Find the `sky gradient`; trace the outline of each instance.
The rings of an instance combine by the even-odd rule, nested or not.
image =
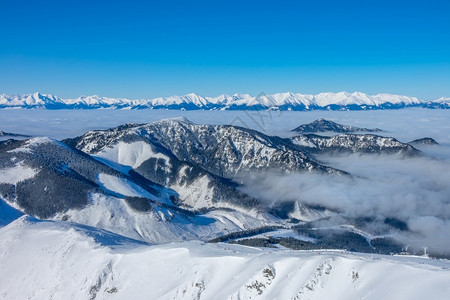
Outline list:
[[[444,96],[450,97],[450,1],[307,1],[71,1],[12,1],[0,0],[0,93],[13,94],[29,93],[37,91],[54,94],[64,98],[95,94],[114,97],[149,98],[194,92],[206,96],[214,96],[224,93],[271,93],[288,91],[306,93],[315,93],[333,91],[362,91],[370,94],[385,93],[403,94],[429,100]]]

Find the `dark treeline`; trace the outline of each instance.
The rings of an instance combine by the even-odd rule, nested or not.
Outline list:
[[[223,242],[228,242],[235,239],[249,237],[260,234],[284,228],[285,227],[279,226],[264,226],[266,227],[262,227],[243,231],[235,232],[228,234],[209,240],[208,242],[212,243]]]

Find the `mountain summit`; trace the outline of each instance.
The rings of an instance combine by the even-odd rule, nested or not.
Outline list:
[[[369,129],[346,125],[342,125],[332,121],[320,118],[310,123],[301,125],[291,131],[304,133],[327,132],[345,133],[364,132],[381,132],[382,130],[377,128]]]

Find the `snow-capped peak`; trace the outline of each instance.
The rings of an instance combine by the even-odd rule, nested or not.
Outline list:
[[[320,93],[315,95],[287,92],[265,95],[252,96],[248,94],[236,94],[230,95],[224,94],[214,97],[205,97],[195,93],[191,93],[181,96],[160,97],[151,99],[135,99],[102,97],[97,95],[83,96],[73,99],[62,99],[52,95],[37,93],[13,96],[5,95],[0,95],[0,108],[30,108],[65,109],[78,108],[90,109],[97,108],[122,109],[168,109],[210,109],[233,110],[250,108],[255,109],[303,110],[324,109],[336,109],[340,110],[355,109],[375,109],[398,108],[411,106],[434,107],[445,108],[449,106],[449,98],[440,98],[434,101],[422,101],[415,97],[381,93],[383,94],[370,95],[360,92],[332,92]]]

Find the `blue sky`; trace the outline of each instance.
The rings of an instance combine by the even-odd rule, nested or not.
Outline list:
[[[213,96],[225,93],[271,93],[287,91],[309,93],[332,91],[360,91],[372,94],[384,92],[403,94],[429,99],[450,95],[450,1],[320,1],[83,1],[46,1],[0,0],[0,93],[15,94],[39,91],[65,97],[94,94],[117,97],[144,98],[196,92],[206,96]]]

